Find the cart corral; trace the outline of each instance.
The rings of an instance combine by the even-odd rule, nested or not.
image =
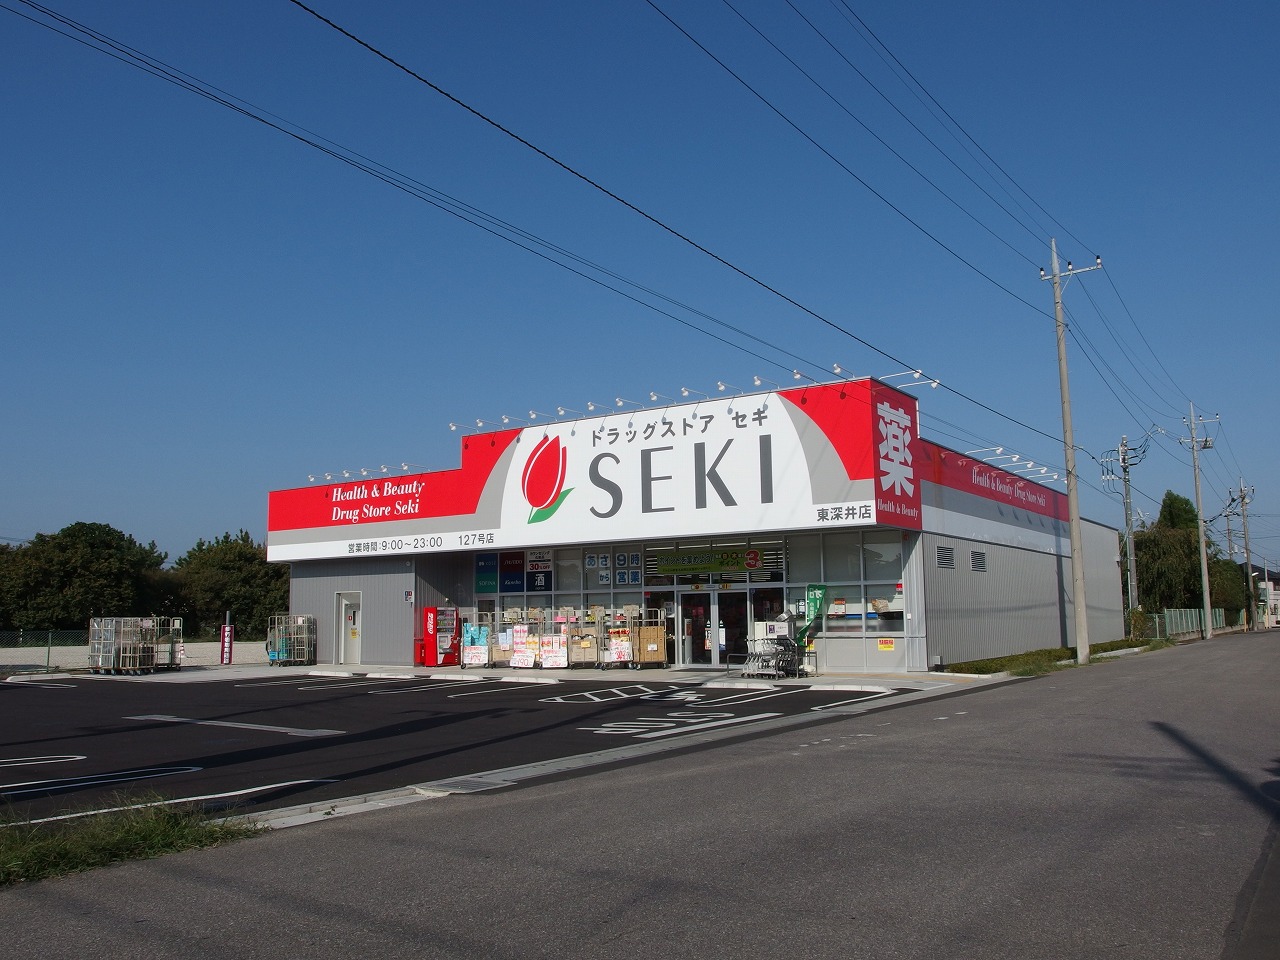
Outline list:
[[[181,618],[157,617],[100,617],[90,619],[89,636],[89,669],[91,673],[116,674],[138,674],[151,673],[161,669],[180,670],[185,652],[182,633],[183,623]]]
[[[316,618],[311,615],[272,615],[269,620],[266,647],[269,664],[273,666],[309,665],[316,663],[317,629]]]

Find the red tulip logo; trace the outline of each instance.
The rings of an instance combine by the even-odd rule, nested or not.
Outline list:
[[[558,437],[544,436],[535,447],[524,466],[522,474],[522,487],[524,496],[532,508],[528,523],[537,523],[550,518],[560,506],[571,491],[562,489],[566,478],[567,452],[562,446]]]

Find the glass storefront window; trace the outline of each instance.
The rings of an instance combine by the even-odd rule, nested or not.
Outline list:
[[[556,550],[554,562],[554,588],[558,591],[573,593],[580,592],[583,588],[582,550],[577,549],[571,550]]]
[[[820,539],[818,534],[787,536],[786,541],[786,575],[788,580],[793,583],[821,582],[822,577]]]
[[[862,632],[865,618],[862,587],[850,585],[828,585],[827,592],[826,624],[825,632],[832,634],[842,634]]]
[[[858,532],[836,532],[826,534],[823,538],[823,580],[828,584],[846,581],[854,581],[863,578],[860,558],[862,534]]]
[[[869,533],[864,537],[863,551],[867,580],[891,580],[896,582],[902,579],[902,538],[900,533],[892,531],[887,533]]]

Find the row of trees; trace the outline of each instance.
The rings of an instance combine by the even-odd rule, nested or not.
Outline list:
[[[1156,521],[1134,532],[1134,556],[1136,561],[1139,601],[1144,610],[1177,609],[1199,609],[1202,605],[1202,587],[1198,517],[1194,504],[1187,498],[1167,491]],[[1223,555],[1217,544],[1210,539],[1207,543],[1211,607],[1224,608],[1229,618],[1248,606],[1243,567]]]
[[[106,524],[78,522],[54,534],[37,534],[30,542],[17,547],[0,544],[0,630],[85,629],[91,616],[182,616],[187,637],[214,632],[230,610],[239,636],[265,636],[268,617],[288,610],[289,570],[285,565],[267,564],[265,546],[255,542],[247,531],[223,535],[210,542],[203,539],[167,568],[168,556],[152,542],[145,545]]]

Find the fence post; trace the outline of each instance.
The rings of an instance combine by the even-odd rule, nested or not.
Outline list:
[[[47,634],[46,657],[46,673],[51,672],[51,659],[52,637],[53,631],[51,630]]]

